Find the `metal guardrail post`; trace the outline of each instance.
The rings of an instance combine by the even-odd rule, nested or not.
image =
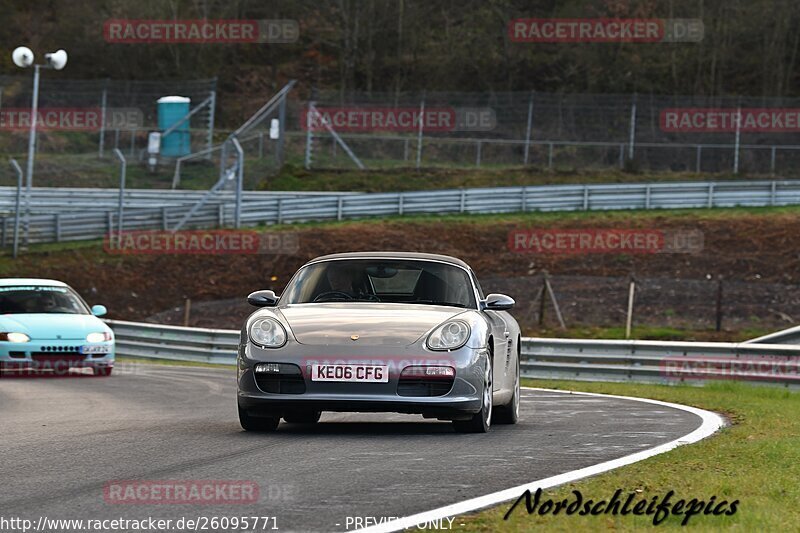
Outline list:
[[[23,180],[23,173],[21,168],[15,159],[11,159],[10,163],[17,175],[17,186],[15,202],[14,236],[13,237],[13,258],[17,258],[18,253],[20,226],[20,209]]]
[[[314,102],[310,100],[308,103],[306,118],[306,138],[305,155],[304,166],[308,171],[311,167],[312,149],[313,138],[312,127],[312,111],[314,108]]]
[[[701,145],[697,145],[696,152],[696,172],[700,174],[701,164],[702,151],[702,147]]]
[[[480,168],[481,164],[481,142],[479,139],[476,143],[476,167]]]
[[[775,174],[776,154],[776,146],[772,146],[771,148],[770,169],[770,174],[773,175]]]
[[[114,148],[114,153],[121,163],[119,187],[118,207],[117,228],[117,244],[121,243],[122,235],[124,228],[123,218],[124,204],[124,198],[126,182],[126,168],[127,164],[124,156],[118,148]],[[113,249],[113,236],[109,235],[110,239],[110,244]]]
[[[741,116],[741,106],[737,107],[736,122],[735,140],[734,157],[734,162],[733,173],[738,175],[739,167],[739,162],[740,140]]]

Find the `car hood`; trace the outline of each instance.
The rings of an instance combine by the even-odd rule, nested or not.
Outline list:
[[[109,327],[94,315],[70,314],[30,313],[32,314],[14,314],[0,315],[0,332],[19,332],[27,334],[33,340],[54,340],[58,339],[71,340],[83,340],[88,333],[109,331]]]
[[[386,345],[405,346],[415,342],[428,331],[446,320],[467,311],[466,309],[441,306],[396,304],[352,303],[326,303],[289,305],[279,309],[290,327],[297,341],[302,344],[310,345],[353,344],[351,336],[358,335],[358,345]]]

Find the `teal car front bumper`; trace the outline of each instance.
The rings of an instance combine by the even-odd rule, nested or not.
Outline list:
[[[7,371],[22,371],[45,372],[59,374],[68,374],[71,369],[90,368],[97,374],[110,373],[115,361],[115,352],[114,341],[107,341],[90,343],[78,340],[38,341],[33,340],[26,343],[0,342],[0,370]]]

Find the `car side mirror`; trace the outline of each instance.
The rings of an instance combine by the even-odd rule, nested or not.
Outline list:
[[[514,299],[509,296],[497,293],[493,293],[488,295],[482,304],[484,309],[500,311],[501,310],[509,310],[513,308],[515,304]]]
[[[107,314],[107,309],[105,306],[101,305],[95,305],[91,307],[91,311],[92,315],[99,317]]]
[[[277,305],[279,298],[272,290],[259,290],[261,291],[256,291],[248,295],[247,300],[248,303],[256,307],[271,307]]]

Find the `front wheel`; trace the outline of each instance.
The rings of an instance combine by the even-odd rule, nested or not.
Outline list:
[[[258,432],[272,432],[276,430],[281,419],[277,417],[256,417],[250,416],[240,405],[238,409],[240,424],[245,431]]]
[[[515,424],[519,421],[520,399],[521,395],[520,382],[520,371],[519,354],[517,358],[516,369],[515,383],[512,397],[506,405],[499,406],[495,409],[493,421],[500,424]]]
[[[481,410],[473,415],[469,420],[453,420],[453,425],[456,432],[463,433],[487,433],[490,429],[492,414],[493,393],[492,368],[492,361],[488,359],[485,375]]]
[[[105,367],[93,367],[93,372],[94,376],[111,376],[113,367],[103,366]]]

